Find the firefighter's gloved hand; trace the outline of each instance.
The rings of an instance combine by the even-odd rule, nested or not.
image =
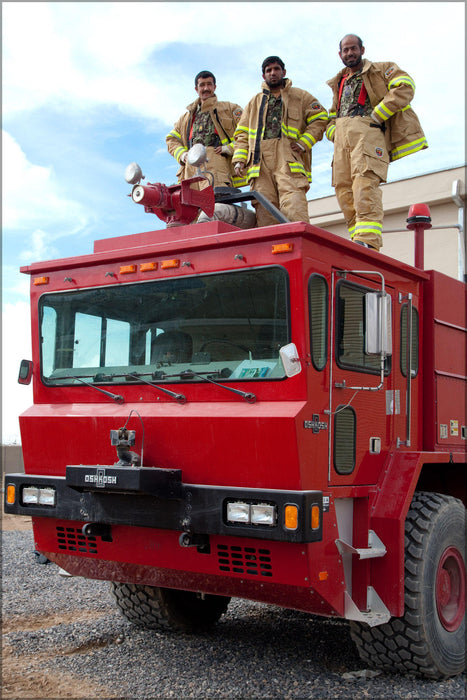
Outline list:
[[[232,152],[231,148],[229,145],[225,144],[226,145],[222,145],[221,153],[226,155],[230,155]]]

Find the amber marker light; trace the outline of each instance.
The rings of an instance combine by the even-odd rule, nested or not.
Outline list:
[[[16,490],[14,485],[12,484],[8,484],[7,487],[6,500],[7,504],[14,504],[16,500]]]
[[[137,267],[134,263],[130,265],[120,266],[120,274],[124,274],[135,273],[137,269]]]
[[[157,270],[158,266],[158,262],[145,262],[147,263],[142,263],[140,266],[140,271],[142,272],[146,272],[150,271]]]
[[[313,505],[311,509],[311,526],[313,530],[315,530],[319,528],[320,522],[320,510],[318,505]]]
[[[296,530],[298,526],[298,506],[294,505],[286,505],[285,510],[284,519],[284,523],[286,528],[292,530]]]
[[[292,252],[294,247],[292,243],[286,243],[282,244],[274,244],[272,247],[272,254],[276,254]]]
[[[162,269],[178,268],[181,262],[177,259],[171,259],[173,260],[168,260],[162,261],[161,266]]]
[[[49,277],[47,276],[44,276],[40,277],[34,278],[33,283],[35,286],[47,284],[49,283]]]
[[[326,571],[322,571],[318,573],[318,578],[320,581],[324,581],[327,580],[328,576],[328,572]]]

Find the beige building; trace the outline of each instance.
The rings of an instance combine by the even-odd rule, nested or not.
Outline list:
[[[465,272],[466,250],[464,220],[466,167],[457,167],[383,184],[382,186],[384,214],[382,253],[412,265],[414,264],[414,234],[405,227],[410,205],[421,203],[428,204],[431,213],[432,229],[425,231],[425,242],[424,265],[425,269],[435,269],[460,280]],[[335,195],[309,201],[310,223],[326,230],[347,238],[349,236]]]

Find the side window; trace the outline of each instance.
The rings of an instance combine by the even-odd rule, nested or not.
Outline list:
[[[311,357],[314,368],[319,371],[325,367],[327,361],[328,345],[328,287],[325,278],[319,275],[314,274],[310,278],[308,286],[308,298],[309,308]]]
[[[406,378],[408,363],[407,342],[408,320],[408,305],[404,304],[401,309],[400,326],[400,337],[401,341],[400,350],[400,366],[402,375]],[[412,306],[412,324],[411,333],[412,337],[411,352],[411,373],[412,377],[416,376],[418,372],[419,360],[419,318],[417,309]]]
[[[366,293],[372,290],[347,281],[342,281],[337,284],[336,293],[336,361],[339,367],[364,372],[376,374],[380,372],[380,356],[365,354],[367,326],[365,298]],[[389,374],[390,368],[390,356],[385,359],[385,374]]]

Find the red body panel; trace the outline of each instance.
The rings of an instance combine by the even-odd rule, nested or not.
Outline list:
[[[109,580],[128,581],[251,598],[325,615],[344,616],[346,591],[361,609],[365,609],[367,586],[373,586],[392,615],[403,614],[404,521],[415,489],[426,465],[436,465],[448,473],[451,464],[465,463],[466,444],[465,435],[466,325],[465,286],[440,274],[420,271],[304,223],[292,223],[244,231],[218,221],[96,241],[93,255],[40,263],[22,269],[32,276],[31,295],[34,378],[34,405],[20,417],[25,474],[64,477],[66,465],[112,465],[116,458],[108,433],[124,424],[131,410],[137,411],[145,425],[144,445],[139,431],[134,449],[144,453],[144,466],[181,470],[183,483],[252,489],[320,491],[328,502],[322,513],[323,540],[307,544],[215,535],[210,538],[210,554],[178,546],[179,531],[113,525],[113,542],[99,541],[97,550],[92,552],[80,534],[84,522],[34,517],[36,548],[71,573]],[[114,403],[86,386],[48,386],[41,380],[38,302],[42,293],[126,284],[277,265],[288,271],[291,340],[296,344],[303,371],[296,376],[253,383],[257,401],[251,404],[211,383],[183,383],[184,405],[146,384],[111,385],[124,396],[125,404]],[[384,277],[385,290],[391,295],[393,352],[390,371],[379,391],[368,391],[380,383],[380,374],[356,370],[336,363],[336,298],[339,279],[371,292],[381,288],[381,279],[375,272]],[[308,287],[310,275],[321,275],[328,288],[327,362],[317,371],[312,362]],[[410,297],[419,316],[419,366],[409,385],[401,369],[402,300]],[[336,414],[350,406],[356,420],[354,468],[337,470],[336,465],[336,437]],[[360,561],[353,556],[349,570],[335,541],[366,549],[370,529],[376,533],[387,549],[384,557]],[[264,573],[221,561],[232,547],[245,556],[248,550],[267,558]],[[271,245],[291,242],[291,252],[275,255]],[[252,383],[239,380],[234,386],[243,391],[252,391]],[[48,284],[34,286],[34,278],[46,274]],[[177,266],[164,270],[162,261],[177,260]],[[153,270],[143,272],[140,264],[154,262]],[[121,272],[121,265],[135,265],[133,273]],[[164,384],[171,391],[180,391],[180,383]],[[447,425],[446,439],[439,431]]]

